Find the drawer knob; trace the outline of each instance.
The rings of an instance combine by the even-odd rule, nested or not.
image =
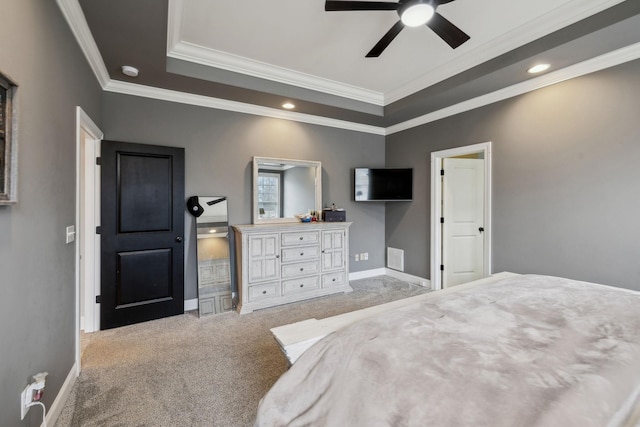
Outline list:
[[[302,252],[301,251],[300,256],[304,256],[304,253]]]
[[[305,286],[302,284],[300,284],[300,288],[303,288]]]
[[[336,280],[337,279],[333,278],[332,281],[335,282]]]
[[[267,292],[268,291],[264,290],[263,289],[262,294],[266,294]]]
[[[303,240],[303,237],[300,237],[299,240]]]
[[[300,268],[300,271],[303,271],[304,269],[305,268]]]

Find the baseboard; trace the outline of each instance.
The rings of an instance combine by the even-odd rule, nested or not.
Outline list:
[[[64,382],[52,404],[50,408],[48,408],[46,418],[45,418],[47,426],[54,426],[56,423],[65,405],[70,394],[76,379],[77,379],[79,373],[77,363],[74,363]]]
[[[416,284],[420,286],[431,288],[431,280],[417,276],[412,275],[402,272],[388,268],[385,268],[385,274],[392,277],[405,281]]]
[[[355,280],[373,277],[377,276],[384,275],[386,274],[385,270],[387,269],[383,268],[378,268],[380,269],[375,269],[362,271],[358,272],[353,272],[349,273],[349,280]]]
[[[198,300],[196,297],[195,299],[185,300],[184,303],[184,309],[185,313],[187,311],[197,310],[198,308]]]

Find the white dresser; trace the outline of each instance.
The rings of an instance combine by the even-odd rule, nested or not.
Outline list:
[[[248,313],[254,310],[336,293],[352,291],[348,281],[349,222],[316,222],[311,223],[296,223],[234,226],[236,247],[236,257],[239,299],[237,307],[241,314]]]

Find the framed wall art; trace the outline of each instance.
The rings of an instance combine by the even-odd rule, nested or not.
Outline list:
[[[16,103],[17,85],[9,78],[0,71],[0,205],[7,205],[17,203],[17,132]]]

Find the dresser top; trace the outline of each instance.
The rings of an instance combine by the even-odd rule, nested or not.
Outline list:
[[[233,229],[241,233],[273,232],[277,232],[296,231],[296,232],[309,230],[310,231],[330,229],[347,229],[353,222],[307,222],[309,223],[301,222],[291,223],[256,224],[240,225],[232,225]]]

